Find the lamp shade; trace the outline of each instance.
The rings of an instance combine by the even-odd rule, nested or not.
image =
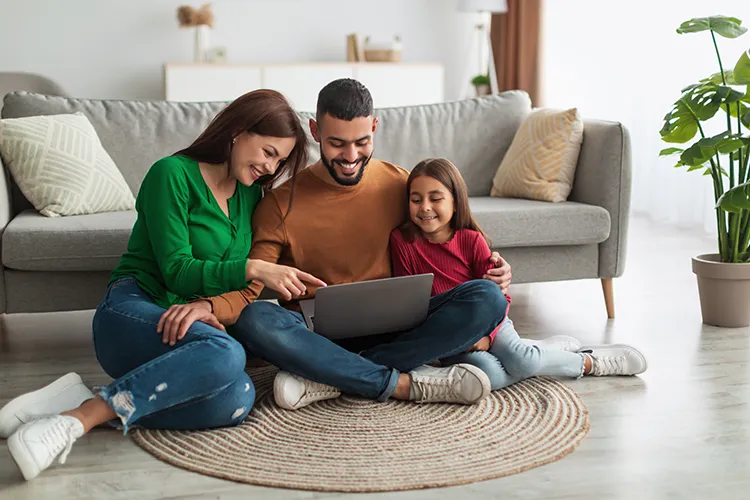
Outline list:
[[[503,13],[507,12],[507,4],[506,0],[459,0],[458,10],[464,12],[480,12]]]

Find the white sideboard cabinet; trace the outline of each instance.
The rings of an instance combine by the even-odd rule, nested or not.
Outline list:
[[[251,90],[266,88],[277,90],[285,95],[295,109],[302,111],[314,111],[319,90],[332,80],[347,77],[361,81],[372,93],[375,107],[381,108],[435,103],[444,101],[444,68],[438,64],[380,63],[220,64],[165,64],[164,69],[164,81],[165,99],[172,101],[194,102],[209,101],[230,101]]]

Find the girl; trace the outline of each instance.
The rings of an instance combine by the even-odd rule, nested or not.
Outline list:
[[[137,216],[126,251],[111,276],[109,287],[93,317],[93,337],[96,356],[104,371],[114,379],[109,385],[89,391],[74,372],[43,388],[12,400],[0,413],[0,430],[9,436],[8,447],[26,480],[32,479],[58,459],[63,463],[74,442],[95,426],[112,421],[120,423],[125,431],[134,426],[163,429],[195,429],[231,426],[242,422],[254,403],[253,383],[245,372],[246,355],[243,346],[227,333],[212,312],[210,302],[201,298],[247,288],[249,281],[257,281],[289,298],[302,295],[306,282],[325,287],[323,282],[297,269],[247,258],[252,240],[251,217],[262,195],[262,184],[285,175],[295,176],[306,163],[307,138],[298,117],[282,95],[269,89],[247,93],[228,105],[189,147],[156,162],[145,176],[136,201]]]
[[[432,295],[438,295],[468,280],[481,279],[492,265],[489,261],[491,253],[487,239],[470,212],[467,188],[457,168],[447,159],[429,159],[421,162],[412,170],[407,182],[408,212],[405,224],[392,232],[390,244],[395,276],[428,273],[434,273]],[[634,375],[644,372],[647,366],[645,358],[637,349],[624,345],[597,346],[583,349],[575,339],[560,337],[535,343],[521,340],[510,319],[506,318],[502,323],[467,352],[441,360],[442,365],[469,363],[481,368],[489,377],[493,391],[536,375],[571,377],[577,378],[584,375]],[[557,343],[558,349],[549,348]]]

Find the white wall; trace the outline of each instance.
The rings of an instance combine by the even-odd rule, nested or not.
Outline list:
[[[178,29],[175,12],[179,5],[188,4],[196,7],[208,0],[183,1],[151,0],[0,0],[0,71],[30,71],[49,76],[75,96],[98,98],[163,98],[163,63],[190,61],[192,57],[192,31]],[[212,45],[228,47],[229,62],[306,61],[345,61],[345,36],[353,31],[389,40],[393,34],[400,34],[404,45],[403,61],[411,62],[443,62],[446,70],[446,98],[459,98],[466,51],[471,40],[474,16],[456,12],[457,0],[249,0],[213,0],[216,23],[211,37]]]
[[[746,26],[750,26],[750,3],[745,0],[724,0],[709,2],[702,0],[631,0],[624,2],[593,0],[546,0],[543,20],[542,53],[542,105],[563,108],[578,106],[584,117],[622,121],[628,128],[632,137],[634,177],[633,208],[635,213],[645,213],[657,220],[671,222],[685,227],[702,228],[712,233],[716,220],[711,209],[713,201],[709,180],[700,173],[674,169],[675,158],[658,158],[659,150],[673,145],[662,142],[659,133],[665,115],[680,95],[680,89],[718,71],[712,43],[709,33],[677,35],[675,30],[682,22],[691,18],[721,14],[741,18]],[[733,41],[717,37],[725,68],[733,67],[742,51],[750,46],[750,32]]]

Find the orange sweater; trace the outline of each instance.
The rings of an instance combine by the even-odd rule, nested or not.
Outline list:
[[[290,183],[285,183],[273,190],[259,203],[252,220],[253,240],[249,258],[292,266],[316,276],[330,285],[390,277],[392,272],[389,248],[390,233],[404,220],[407,199],[405,189],[408,172],[392,164],[372,159],[368,165],[360,182],[354,186],[338,186],[324,180],[319,175],[329,175],[319,162],[298,174],[294,191],[291,212],[284,218],[289,203]],[[236,322],[243,308],[257,298],[264,285],[258,282],[254,282],[244,290],[209,298],[215,315],[221,323],[230,325]],[[280,305],[293,310],[300,310],[296,300]],[[307,297],[313,297],[315,290],[311,284]]]

